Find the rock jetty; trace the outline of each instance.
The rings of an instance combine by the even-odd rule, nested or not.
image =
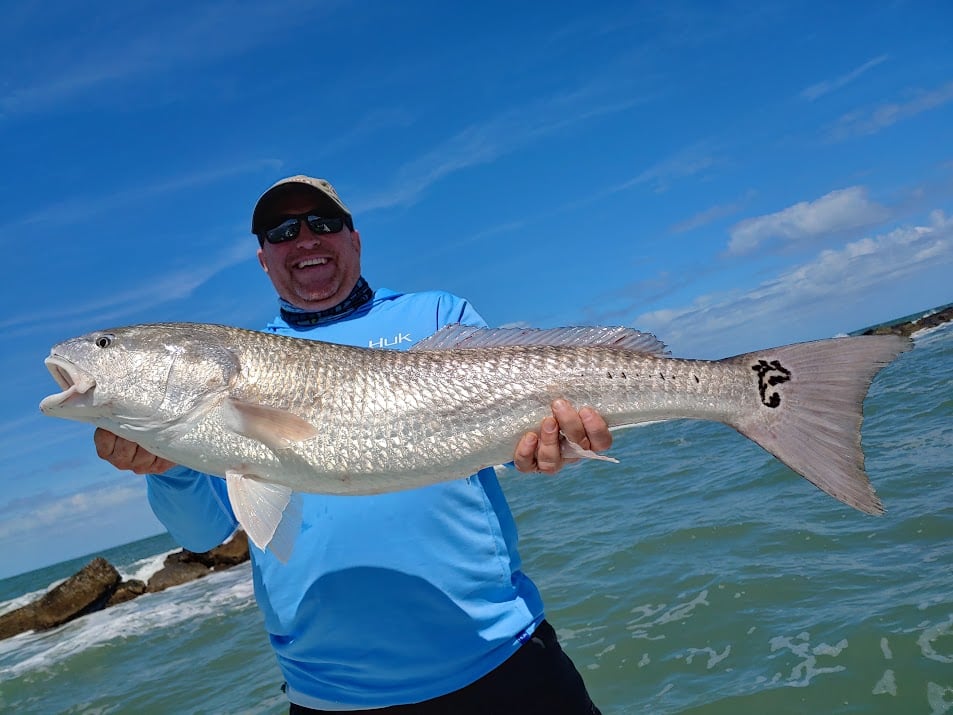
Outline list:
[[[951,305],[914,320],[885,324],[864,330],[862,334],[868,335],[895,334],[909,336],[916,332],[935,327],[953,320],[953,305]]]
[[[238,531],[229,541],[207,552],[197,553],[183,549],[167,556],[162,567],[144,583],[138,579],[123,580],[117,569],[102,557],[95,558],[75,574],[34,601],[0,616],[0,640],[23,632],[50,629],[90,613],[128,601],[144,594],[158,592],[205,576],[215,571],[221,571],[248,560],[248,542],[244,531]]]

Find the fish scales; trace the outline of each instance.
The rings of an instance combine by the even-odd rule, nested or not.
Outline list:
[[[614,427],[672,418],[702,419],[726,423],[763,447],[821,489],[864,512],[879,513],[883,510],[866,476],[860,442],[863,401],[873,375],[912,344],[899,336],[871,336],[826,340],[759,351],[713,362],[667,357],[654,337],[624,329],[576,328],[542,331],[448,328],[406,352],[349,347],[213,325],[176,323],[124,327],[82,335],[54,346],[46,364],[63,391],[45,398],[40,407],[46,414],[93,423],[132,440],[161,457],[226,479],[236,514],[256,544],[287,555],[294,537],[294,507],[297,491],[360,495],[414,488],[470,475],[482,467],[511,461],[518,438],[550,414],[554,398],[594,407]],[[600,458],[576,445],[563,442],[566,455]],[[264,502],[276,516],[263,517],[255,510]]]

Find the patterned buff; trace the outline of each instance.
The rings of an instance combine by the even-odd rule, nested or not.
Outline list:
[[[342,302],[331,308],[320,311],[305,311],[289,303],[283,299],[279,299],[281,317],[290,325],[296,327],[311,327],[340,318],[356,310],[370,301],[373,297],[373,291],[364,278],[360,277],[350,294]]]

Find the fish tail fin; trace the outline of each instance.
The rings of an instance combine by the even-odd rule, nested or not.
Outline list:
[[[860,430],[863,418],[863,403],[874,376],[901,353],[914,346],[911,339],[895,335],[845,337],[792,345],[729,358],[723,361],[742,364],[753,371],[759,387],[760,407],[731,422],[731,426],[766,450],[816,486],[837,499],[868,514],[881,515],[884,509],[865,472]]]

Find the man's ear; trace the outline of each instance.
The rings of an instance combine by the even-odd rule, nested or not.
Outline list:
[[[257,252],[257,256],[260,264],[263,270],[267,275],[268,271],[269,273],[266,261],[264,256],[264,252],[263,248],[259,248]]]

